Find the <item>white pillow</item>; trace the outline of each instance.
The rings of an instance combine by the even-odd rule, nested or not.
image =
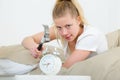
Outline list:
[[[36,64],[32,65],[28,65],[17,63],[7,59],[0,59],[0,75],[14,75],[25,74],[31,71],[36,68],[37,68],[38,65]]]

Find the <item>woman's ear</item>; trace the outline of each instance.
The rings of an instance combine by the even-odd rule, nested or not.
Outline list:
[[[81,19],[79,15],[77,18],[77,22],[80,24],[81,23]]]

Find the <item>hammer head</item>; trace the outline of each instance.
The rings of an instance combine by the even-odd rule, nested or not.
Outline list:
[[[43,25],[44,29],[44,38],[43,36],[44,40],[44,43],[47,42],[51,41],[50,40],[49,33],[49,29],[48,25]]]

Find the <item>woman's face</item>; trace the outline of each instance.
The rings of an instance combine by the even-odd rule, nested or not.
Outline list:
[[[71,42],[77,39],[77,38],[81,33],[81,29],[79,25],[80,25],[80,21],[79,17],[75,18],[77,17],[73,17],[69,14],[66,14],[66,15],[59,18],[54,19],[55,24],[59,34],[66,40],[69,42]]]

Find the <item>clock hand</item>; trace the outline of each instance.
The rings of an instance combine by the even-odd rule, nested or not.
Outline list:
[[[50,64],[51,63],[45,63],[47,64],[42,64],[48,67]]]

